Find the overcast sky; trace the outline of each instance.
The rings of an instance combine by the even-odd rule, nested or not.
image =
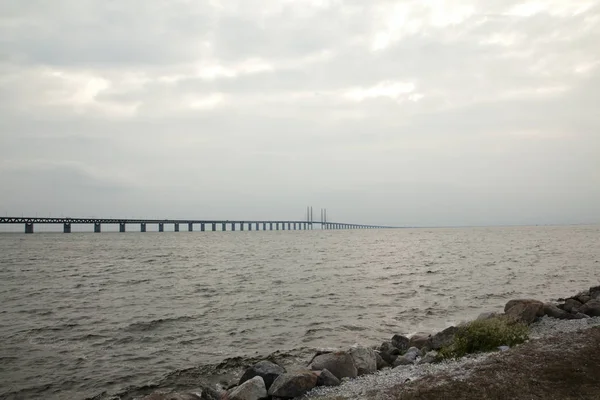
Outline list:
[[[600,222],[600,1],[554,0],[523,2],[508,0],[475,1],[301,0],[4,0],[0,2],[0,214],[174,218],[303,218],[306,205],[328,208],[330,220],[414,226],[573,223]]]

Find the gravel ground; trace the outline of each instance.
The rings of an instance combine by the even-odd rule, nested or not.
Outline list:
[[[467,357],[457,361],[447,361],[436,364],[429,364],[410,366],[405,366],[392,369],[383,370],[371,375],[365,375],[352,380],[348,380],[344,382],[338,387],[317,387],[302,398],[306,399],[334,398],[339,397],[351,399],[363,399],[367,392],[373,390],[373,388],[384,389],[415,380],[423,376],[451,371],[458,372],[466,366],[478,363],[488,358],[490,354],[481,354]],[[462,376],[466,377],[468,374],[464,370]]]
[[[451,374],[455,380],[464,380],[468,378],[473,367],[489,359],[495,353],[488,353],[468,356],[458,361],[445,361],[441,363],[401,367],[379,371],[375,374],[364,376],[343,382],[339,387],[319,387],[305,395],[302,399],[364,399],[368,393],[374,390],[383,391],[426,376],[446,374]],[[600,317],[577,320],[560,320],[548,317],[544,317],[530,326],[530,338],[535,340],[555,336],[561,333],[576,332],[600,325]]]
[[[552,336],[558,333],[564,333],[577,331],[590,328],[594,326],[600,326],[600,317],[595,317],[586,319],[570,320],[561,320],[545,316],[530,326],[530,338],[535,339]]]

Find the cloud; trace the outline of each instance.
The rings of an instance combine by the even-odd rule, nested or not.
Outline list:
[[[55,208],[71,189],[79,192],[77,210],[88,213],[129,213],[198,216],[199,205],[213,217],[282,216],[311,204],[340,210],[337,217],[362,222],[422,225],[455,225],[503,223],[600,222],[600,147],[595,106],[600,100],[600,60],[595,49],[600,38],[600,5],[593,1],[408,1],[307,0],[303,1],[217,1],[155,0],[120,3],[91,0],[66,0],[59,3],[7,1],[0,5],[0,150],[4,167],[0,203],[17,215],[32,209],[51,191]],[[29,202],[20,201],[24,187],[18,182],[27,182]],[[82,189],[86,181],[103,194]],[[59,182],[54,189],[43,182]]]

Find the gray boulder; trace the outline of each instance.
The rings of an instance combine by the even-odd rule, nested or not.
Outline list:
[[[157,391],[142,398],[142,400],[222,400],[222,394],[217,392],[217,391],[206,386],[201,386],[196,389],[194,393],[182,393],[170,391],[170,392],[161,391]]]
[[[201,397],[195,394],[186,393],[168,392],[158,391],[153,393],[142,398],[142,400],[201,400]]]
[[[252,366],[246,370],[240,379],[238,385],[242,385],[243,383],[259,375],[263,380],[266,388],[268,390],[276,378],[280,375],[286,372],[284,368],[278,365],[267,360],[262,360]]]
[[[383,342],[379,349],[380,351],[380,355],[385,362],[391,365],[392,365],[397,357],[401,354],[400,350],[393,346],[391,342]]]
[[[541,301],[533,299],[515,299],[508,301],[505,306],[504,311],[505,313],[510,309],[519,304],[535,305],[535,306],[539,307],[543,307],[543,303]],[[540,310],[537,316],[543,316],[543,314],[541,310]]]
[[[407,352],[402,356],[405,358],[414,361],[420,356],[421,352],[418,348],[414,347],[412,347],[407,350]]]
[[[538,300],[528,299],[520,299],[516,300],[510,300],[505,306],[505,315],[514,321],[529,324],[535,321],[536,318],[544,315],[544,304]]]
[[[572,319],[586,319],[591,318],[591,317],[587,315],[580,312],[579,312],[575,314],[572,314]]]
[[[261,376],[256,376],[251,379],[247,380],[243,383],[230,391],[226,397],[230,400],[256,400],[263,399],[268,397],[268,395],[264,380]]]
[[[438,350],[450,344],[453,340],[456,332],[458,328],[451,326],[436,334],[429,339],[427,343],[426,347],[431,350]]]
[[[562,310],[553,304],[551,303],[545,303],[544,306],[544,314],[550,317],[556,318],[559,319],[571,319],[571,314],[570,314],[566,311]]]
[[[379,352],[375,352],[376,360],[376,364],[377,370],[380,370],[384,368],[389,367],[389,365],[381,356]]]
[[[273,383],[267,394],[274,397],[287,398],[292,398],[301,396],[316,386],[318,379],[316,374],[311,371],[301,371],[294,373],[286,373],[279,376]]]
[[[410,339],[405,336],[396,334],[392,337],[391,342],[391,343],[395,348],[399,349],[401,353],[404,353],[410,346]]]
[[[414,364],[418,357],[420,356],[421,352],[418,348],[414,347],[410,347],[404,355],[400,356],[395,360],[394,367],[405,365],[409,365]]]
[[[577,299],[580,303],[584,304],[593,299],[592,298],[592,297],[588,295],[584,295],[577,298]]]
[[[437,359],[438,353],[435,351],[430,351],[420,360],[417,363],[417,365],[427,364],[430,363],[434,363]]]
[[[371,374],[377,371],[377,360],[375,351],[369,348],[359,346],[350,348],[350,354],[354,361],[357,371],[357,376]]]
[[[591,317],[600,316],[600,299],[593,299],[584,304],[580,307],[579,312],[580,312]]]
[[[310,369],[315,370],[320,370],[327,369],[340,380],[344,378],[344,377],[353,378],[357,377],[358,372],[352,356],[346,352],[334,352],[332,353],[322,354],[315,357],[309,366]]]
[[[326,369],[321,370],[323,371],[319,371],[315,374],[317,374],[317,381],[316,385],[319,386],[339,386],[341,382],[338,378],[334,376],[331,372]]]
[[[394,368],[402,366],[411,365],[415,364],[415,360],[410,357],[407,357],[404,355],[401,356],[397,357],[393,364],[393,366]]]
[[[573,299],[567,299],[561,308],[565,311],[571,313],[577,313],[583,304],[577,300]]]
[[[420,349],[424,347],[431,336],[430,334],[422,333],[418,333],[410,337],[409,346],[410,347],[415,347]]]

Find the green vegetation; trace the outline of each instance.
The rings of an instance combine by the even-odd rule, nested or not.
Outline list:
[[[472,353],[492,351],[503,345],[512,346],[525,342],[528,338],[529,331],[527,326],[523,324],[510,321],[502,317],[489,318],[491,319],[473,321],[459,328],[455,335],[452,343],[448,346],[440,350],[439,356],[443,359],[452,358],[458,358]]]

